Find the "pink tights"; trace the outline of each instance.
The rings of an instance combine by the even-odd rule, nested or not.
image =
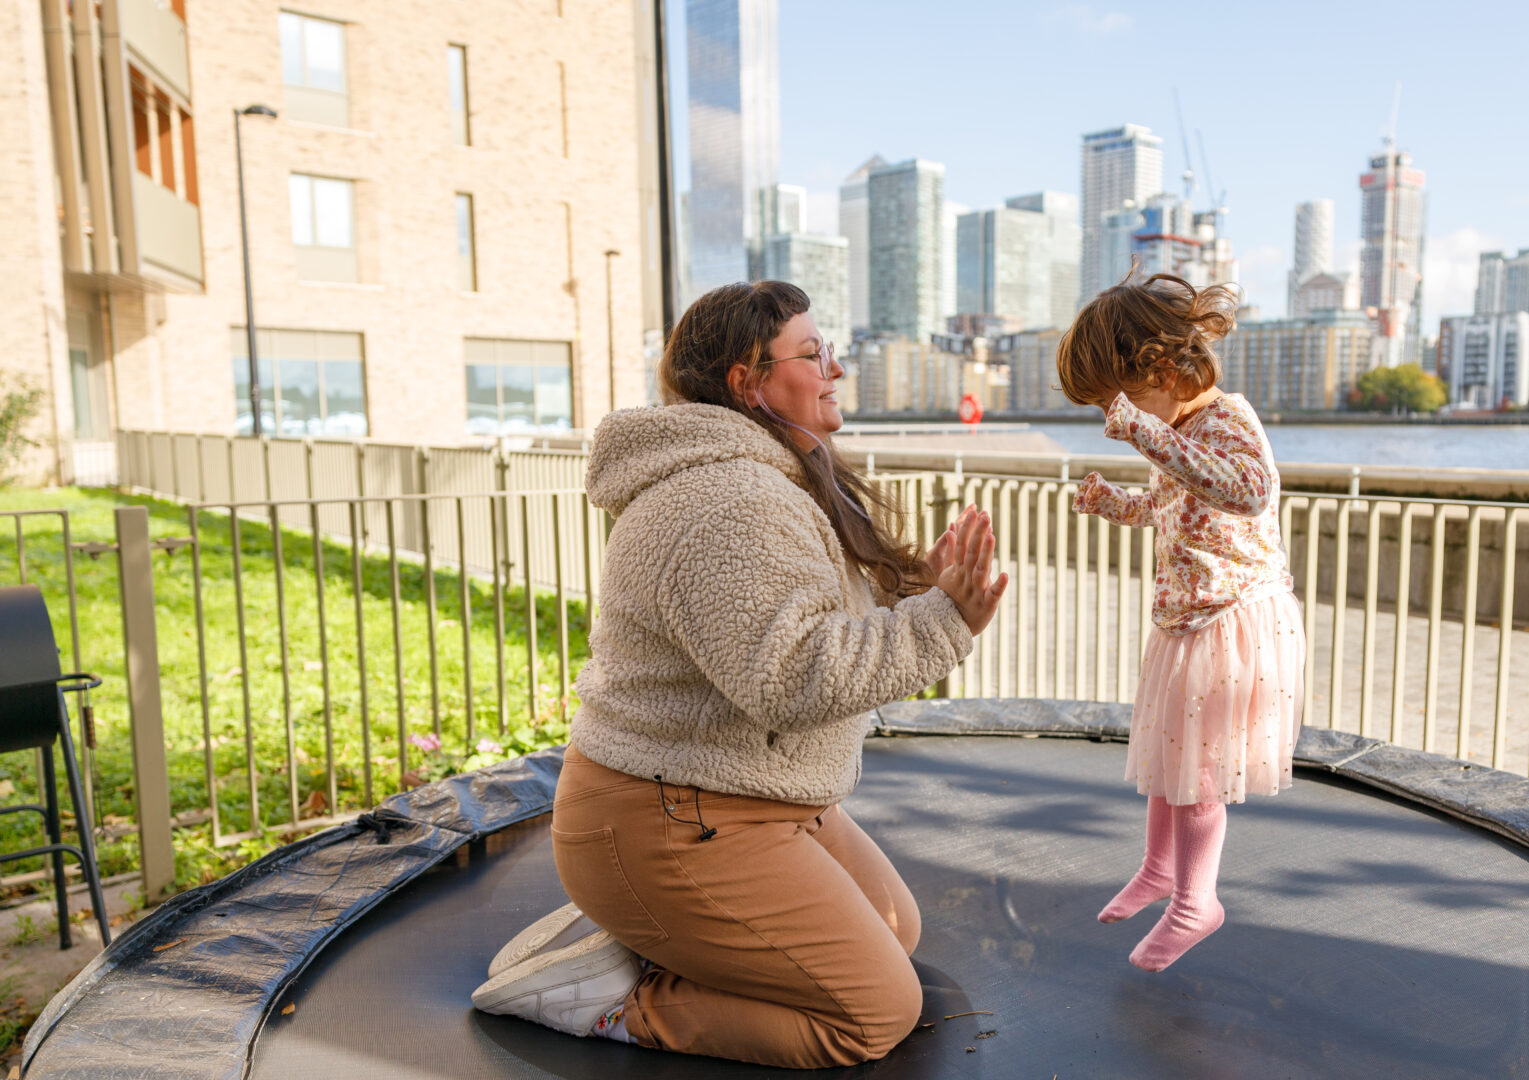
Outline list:
[[[1156,925],[1129,955],[1131,964],[1148,971],[1162,971],[1224,923],[1224,911],[1216,896],[1216,882],[1226,829],[1226,807],[1220,802],[1171,807],[1161,796],[1149,799],[1146,851],[1141,868],[1123,890],[1098,914],[1101,922],[1115,922],[1129,917],[1159,899],[1170,897],[1169,907]]]

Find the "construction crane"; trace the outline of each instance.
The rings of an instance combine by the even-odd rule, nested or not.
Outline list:
[[[1176,85],[1173,89],[1173,95],[1184,155],[1184,169],[1182,176],[1184,187],[1184,196],[1185,200],[1191,200],[1195,189],[1195,179],[1192,164],[1189,141],[1183,119],[1178,90]]]
[[[1395,149],[1399,114],[1399,110],[1402,91],[1402,83],[1399,79],[1395,85],[1392,108],[1388,128],[1383,134],[1383,143],[1388,154]]]
[[[1201,131],[1197,128],[1196,137],[1207,186],[1213,200],[1213,209],[1217,216],[1218,228],[1220,216],[1226,213],[1226,191],[1222,189],[1218,192],[1214,185]]]

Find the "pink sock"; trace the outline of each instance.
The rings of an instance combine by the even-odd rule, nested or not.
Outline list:
[[[1222,925],[1225,913],[1216,896],[1215,888],[1226,827],[1226,809],[1224,804],[1218,802],[1172,807],[1174,887],[1168,910],[1129,956],[1131,964],[1148,971],[1161,971]]]
[[[1127,884],[1096,917],[1103,923],[1112,923],[1129,918],[1147,906],[1171,895],[1173,882],[1173,834],[1171,809],[1163,796],[1149,797],[1147,817],[1145,855],[1140,868]]]

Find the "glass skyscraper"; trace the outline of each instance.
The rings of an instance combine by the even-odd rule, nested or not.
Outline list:
[[[1142,125],[1126,124],[1121,127],[1083,136],[1081,160],[1081,213],[1082,245],[1080,275],[1080,304],[1117,280],[1105,266],[1101,235],[1104,216],[1120,210],[1128,200],[1139,206],[1151,196],[1162,192],[1162,141]]]
[[[689,272],[693,295],[722,284],[762,277],[765,239],[775,230],[779,148],[779,91],[776,0],[686,0],[691,186],[689,201]]]
[[[868,175],[869,292],[869,319],[871,331],[896,334],[918,341],[927,341],[930,334],[944,331],[944,164],[915,159],[874,169]]]

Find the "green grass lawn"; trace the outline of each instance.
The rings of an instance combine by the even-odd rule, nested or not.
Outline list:
[[[403,671],[402,713],[411,783],[564,742],[573,702],[560,702],[555,596],[538,593],[537,715],[530,715],[524,593],[518,587],[505,594],[505,713],[503,731],[499,712],[492,582],[469,577],[472,701],[466,702],[460,580],[455,571],[435,571],[436,711],[433,707],[426,574],[419,563],[399,561],[399,647],[395,650],[392,573],[387,553],[362,556],[361,589],[368,723],[364,727],[351,550],[347,543],[322,544],[326,661],[321,651],[314,546],[307,531],[280,530],[287,659],[284,687],[274,536],[268,523],[240,520],[245,653],[241,658],[230,521],[226,516],[202,514],[199,522],[208,701],[204,728],[192,557],[189,549],[153,555],[158,648],[172,812],[193,812],[210,807],[206,763],[209,741],[220,826],[224,834],[253,831],[259,835],[236,845],[215,848],[209,823],[176,830],[177,885],[184,888],[215,877],[284,841],[295,800],[301,817],[365,808],[368,770],[372,803],[400,789],[399,710],[395,662]],[[93,696],[98,739],[94,768],[100,822],[127,822],[133,818],[133,771],[116,559],[110,552],[97,559],[75,554],[75,578],[81,646],[79,665],[105,679]],[[0,492],[0,510],[66,508],[74,542],[114,540],[113,508],[124,505],[147,506],[152,537],[189,535],[188,511],[175,504],[107,492],[70,489]],[[73,666],[60,518],[23,518],[27,580],[42,587],[66,671]],[[0,804],[36,797],[34,753],[0,754]],[[14,850],[42,841],[37,815],[0,816],[0,850]],[[583,602],[568,602],[569,681],[587,657],[588,614]],[[136,868],[137,840],[129,837],[103,843],[100,859],[104,875]],[[18,582],[17,547],[12,519],[0,518],[0,585]],[[250,756],[255,763],[257,814],[251,815]],[[409,744],[408,736],[427,742],[439,732],[439,751]],[[334,770],[338,806],[328,806],[330,765]],[[7,874],[42,865],[6,864]],[[484,737],[497,745],[474,750]]]

